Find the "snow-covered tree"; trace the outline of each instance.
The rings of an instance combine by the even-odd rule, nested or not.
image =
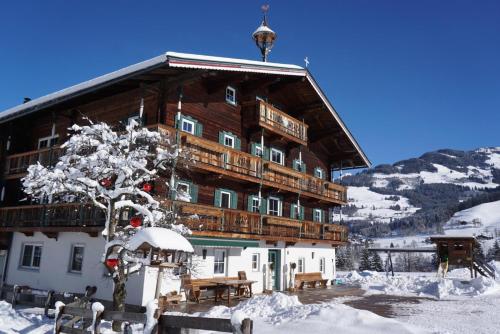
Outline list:
[[[127,242],[138,230],[148,227],[165,227],[182,234],[190,232],[182,225],[176,224],[173,213],[160,205],[160,201],[151,194],[153,182],[158,179],[160,173],[169,181],[165,183],[170,192],[175,191],[175,166],[187,163],[187,154],[175,144],[155,131],[151,131],[133,122],[123,131],[114,131],[109,125],[102,123],[95,124],[89,121],[89,125],[82,126],[74,125],[70,128],[70,138],[61,146],[63,154],[55,166],[47,167],[37,164],[30,166],[26,177],[22,180],[25,192],[33,200],[43,202],[90,202],[105,213],[105,226],[102,232],[107,241],[103,257],[103,262],[114,282],[113,303],[115,309],[123,312],[126,294],[125,285],[128,275],[138,270],[150,260],[145,256],[139,256],[127,249]],[[122,217],[129,217],[129,221],[123,223]]]
[[[367,270],[372,270],[373,268],[371,260],[370,252],[367,247],[366,247],[362,249],[361,254],[359,268],[360,271]]]
[[[384,271],[383,264],[382,260],[380,256],[377,252],[372,252],[370,260],[372,268],[372,270],[380,272]]]

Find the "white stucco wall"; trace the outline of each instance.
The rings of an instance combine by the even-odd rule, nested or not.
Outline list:
[[[65,232],[59,233],[57,240],[47,237],[43,234],[37,232],[31,237],[16,232],[13,236],[12,244],[9,254],[9,259],[6,277],[6,284],[28,285],[33,288],[47,290],[52,290],[64,292],[84,292],[85,286],[90,285],[97,287],[96,298],[111,300],[113,285],[112,280],[104,275],[105,269],[100,261],[102,257],[105,242],[102,237],[90,237],[87,233]],[[21,268],[21,258],[22,248],[25,243],[34,243],[42,245],[40,268],[36,270]],[[128,294],[126,302],[132,304],[139,304],[142,300],[143,281],[142,274],[131,276],[127,284],[127,290]],[[75,244],[84,245],[84,253],[82,269],[82,273],[73,273],[69,271],[71,248]]]

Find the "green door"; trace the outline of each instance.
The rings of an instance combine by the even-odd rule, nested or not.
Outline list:
[[[280,290],[281,267],[281,254],[280,250],[269,250],[268,255],[268,263],[270,267],[271,265],[273,269],[271,272],[272,276],[271,278],[272,286],[272,290]]]

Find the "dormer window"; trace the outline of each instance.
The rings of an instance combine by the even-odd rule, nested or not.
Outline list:
[[[232,104],[232,105],[236,105],[237,104],[236,99],[236,89],[232,88],[234,87],[227,86],[226,89],[225,98],[226,102]]]

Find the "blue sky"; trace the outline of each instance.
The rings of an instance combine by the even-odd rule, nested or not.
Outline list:
[[[302,65],[305,55],[311,60],[310,69],[342,117],[374,164],[393,162],[439,148],[470,149],[483,146],[500,146],[500,1],[388,1],[270,1],[270,25],[278,34],[278,40],[269,60]],[[261,20],[260,8],[262,1],[85,1],[18,1],[3,2],[0,6],[0,111],[16,105],[26,96],[34,98],[157,55],[167,50],[252,59],[258,59],[259,54],[250,37]]]

